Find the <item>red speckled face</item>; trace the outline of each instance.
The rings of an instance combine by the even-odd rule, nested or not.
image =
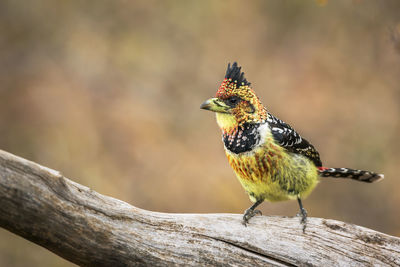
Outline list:
[[[232,106],[231,112],[235,117],[239,125],[240,125],[246,122],[259,122],[266,119],[266,112],[261,102],[249,85],[241,84],[243,85],[238,86],[237,81],[232,81],[231,77],[230,79],[225,78],[218,90],[216,94],[216,97],[221,100]],[[233,104],[229,102],[233,99],[238,103]]]
[[[225,78],[221,84],[216,94],[216,97],[221,99],[225,99],[232,95],[233,91],[236,89],[237,85],[236,83],[232,82],[232,79],[229,79]]]

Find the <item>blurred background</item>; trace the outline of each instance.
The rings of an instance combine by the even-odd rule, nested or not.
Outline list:
[[[224,77],[227,62],[238,61],[261,99],[270,112],[289,123],[316,146],[325,165],[333,167],[349,167],[377,171],[385,174],[385,180],[374,185],[342,180],[324,180],[304,203],[310,216],[335,219],[371,228],[388,234],[400,236],[399,208],[400,110],[400,1],[297,0],[267,1],[198,1],[188,0],[106,1],[2,0],[0,6],[0,149],[60,171],[67,177],[96,191],[125,201],[140,208],[162,212],[191,213],[241,213],[252,204],[236,179],[225,157],[220,134],[213,114],[198,108],[205,99],[213,96]],[[46,250],[0,228],[0,266],[74,266]],[[297,202],[265,203],[260,207],[264,214],[292,216],[298,212]]]

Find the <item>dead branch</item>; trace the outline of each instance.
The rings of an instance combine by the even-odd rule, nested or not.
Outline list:
[[[76,264],[87,266],[133,266],[140,265],[161,266],[174,265],[197,266],[217,265],[238,266],[262,266],[266,265],[279,266],[309,265],[326,266],[355,266],[376,265],[400,266],[400,239],[358,226],[337,221],[318,218],[309,218],[307,230],[304,235],[298,218],[267,216],[253,218],[248,227],[244,227],[241,222],[242,216],[231,214],[171,214],[146,211],[132,206],[119,200],[102,195],[64,177],[58,172],[0,150],[0,226],[39,245]]]

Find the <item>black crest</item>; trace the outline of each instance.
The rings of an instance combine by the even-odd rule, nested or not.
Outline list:
[[[238,85],[250,85],[251,83],[246,80],[244,76],[244,72],[241,72],[241,67],[238,67],[238,66],[237,62],[233,62],[232,67],[231,66],[229,62],[226,73],[225,78],[229,79],[230,78],[234,81],[236,80]]]

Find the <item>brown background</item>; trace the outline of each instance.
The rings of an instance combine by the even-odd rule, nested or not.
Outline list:
[[[0,8],[0,148],[62,172],[66,176],[101,193],[121,199],[141,208],[164,212],[195,213],[241,213],[251,204],[225,159],[219,131],[213,114],[199,109],[199,105],[214,94],[224,75],[227,63],[236,60],[242,65],[248,79],[270,112],[289,123],[316,146],[325,165],[335,167],[350,167],[378,171],[385,174],[385,180],[373,185],[341,180],[324,180],[304,203],[310,216],[336,219],[361,225],[393,235],[400,235],[399,211],[400,101],[400,1],[307,1],[303,0],[289,1],[63,1],[45,0],[39,1],[1,0]],[[73,266],[46,250],[0,228],[0,266]],[[263,214],[293,216],[298,210],[296,201],[262,205]]]

